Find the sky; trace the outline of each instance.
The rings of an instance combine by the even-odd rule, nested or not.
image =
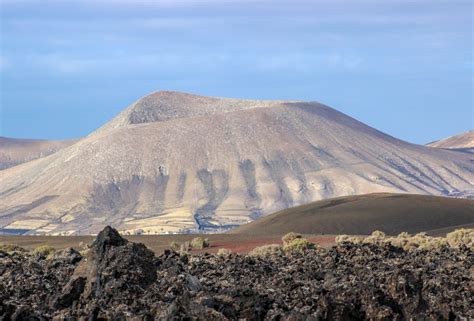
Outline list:
[[[74,0],[62,1],[40,0],[0,0],[1,27],[0,52],[0,135],[21,138],[65,139],[84,136],[102,125],[140,97],[158,90],[173,90],[213,96],[262,99],[298,99],[316,101],[326,104],[388,134],[410,142],[422,144],[474,128],[473,93],[473,7],[471,0],[262,0],[258,1],[202,0]]]

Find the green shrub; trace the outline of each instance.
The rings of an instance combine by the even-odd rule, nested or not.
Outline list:
[[[305,251],[310,249],[314,249],[315,245],[307,240],[307,239],[302,238],[299,238],[295,239],[289,243],[288,243],[283,246],[283,250],[286,252],[299,252],[301,253]]]
[[[260,246],[255,248],[251,251],[249,252],[249,256],[254,256],[261,257],[279,254],[283,253],[282,252],[282,247],[278,244],[268,244],[266,245]]]
[[[33,250],[33,254],[38,255],[47,256],[55,252],[56,250],[50,246],[48,245],[43,245],[39,246]]]
[[[301,239],[302,237],[302,235],[297,233],[291,232],[286,234],[282,237],[283,246],[284,245],[288,244],[292,242],[296,239]]]
[[[191,248],[196,249],[202,249],[210,246],[209,241],[207,238],[199,237],[195,237],[197,238],[193,238],[190,243]]]

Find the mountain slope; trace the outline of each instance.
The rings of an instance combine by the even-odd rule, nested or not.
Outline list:
[[[467,225],[474,225],[474,200],[460,199],[421,195],[399,194],[369,194],[367,195],[348,196],[314,202],[309,204],[283,210],[237,228],[228,233],[234,234],[251,235],[283,235],[289,232],[294,232],[306,234],[336,234],[367,235],[376,230],[380,230],[390,235],[395,235],[401,232],[416,233],[426,231],[446,229]]]
[[[75,140],[71,140],[57,141],[49,140],[17,139],[5,137],[0,137],[0,170],[2,170],[26,162],[43,157],[47,156],[55,152],[76,142]]]
[[[216,230],[242,224],[278,210],[330,197],[377,192],[391,192],[467,196],[474,195],[474,168],[470,155],[406,143],[375,130],[329,107],[313,102],[257,101],[206,97],[166,91],[152,94],[139,100],[101,128],[73,145],[47,157],[8,169],[1,173],[0,196],[0,228],[26,230],[39,233],[95,233],[107,224],[132,232],[143,229],[148,233],[172,232],[191,230]]]
[[[446,138],[427,144],[427,146],[439,148],[454,149],[463,149],[474,148],[474,130],[472,130],[467,132]]]

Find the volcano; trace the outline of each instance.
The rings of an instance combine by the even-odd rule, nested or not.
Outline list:
[[[169,91],[160,91],[140,99],[98,130],[53,154],[0,171],[0,231],[16,231],[20,233],[75,234],[95,234],[108,224],[126,233],[216,232],[249,222],[267,214],[290,207],[332,197],[380,192],[422,194],[444,196],[470,197],[474,195],[474,161],[470,154],[412,144],[387,135],[329,107],[316,102],[292,101],[265,101],[207,97]]]

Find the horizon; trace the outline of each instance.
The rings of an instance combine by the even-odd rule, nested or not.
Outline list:
[[[1,117],[0,136],[36,139],[67,139],[84,137],[110,120],[135,101],[151,92],[162,90],[185,92],[206,96],[257,99],[318,101],[392,136],[413,143],[424,144],[472,130],[474,123],[472,88],[473,75],[472,48],[472,5],[471,1],[418,0],[407,3],[392,0],[381,3],[371,0],[364,0],[351,2],[322,0],[315,1],[202,1],[185,0],[179,1],[71,1],[66,4],[57,1],[3,0],[1,4]]]

